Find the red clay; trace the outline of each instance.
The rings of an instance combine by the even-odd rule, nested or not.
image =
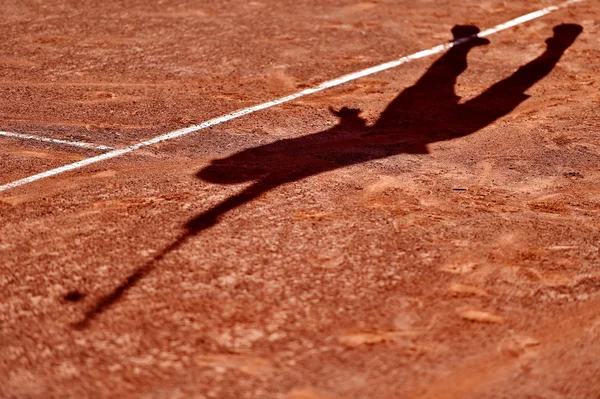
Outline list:
[[[600,161],[598,77],[600,6],[591,0],[490,37],[491,42],[436,64],[433,57],[138,152],[0,194],[0,398],[90,397],[161,398],[594,398],[600,396],[600,295]],[[4,39],[0,46],[0,129],[121,147],[450,40],[453,25],[491,26],[554,3],[549,1],[475,1],[282,2],[108,2],[55,0],[41,4],[9,3],[0,10]],[[0,137],[3,172],[0,184],[98,153]],[[553,27],[565,23],[582,25],[583,31],[572,43],[534,64],[526,91],[489,89],[544,53]],[[427,71],[437,71],[434,87],[416,84]],[[468,102],[487,92],[503,101]],[[455,104],[485,105],[462,115]],[[441,96],[453,90],[461,99]]]

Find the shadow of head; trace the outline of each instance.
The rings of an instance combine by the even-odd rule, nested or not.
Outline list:
[[[334,136],[350,134],[359,131],[363,132],[366,127],[366,121],[360,116],[361,110],[353,108],[343,107],[339,110],[329,107],[329,111],[340,120],[334,127],[327,130],[306,136],[301,136],[296,138],[279,140],[269,144],[244,150],[225,158],[213,160],[209,165],[198,172],[196,176],[207,182],[219,184],[237,184],[257,180],[266,176],[272,176],[285,177],[306,166],[302,162],[310,162],[306,155],[327,151],[331,140]],[[330,151],[336,151],[332,147]]]
[[[339,110],[335,110],[333,107],[329,107],[330,113],[340,119],[339,125],[347,126],[362,127],[366,126],[366,120],[359,116],[361,112],[361,109],[353,108],[343,107]]]

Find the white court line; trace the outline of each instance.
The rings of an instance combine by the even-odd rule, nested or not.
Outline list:
[[[14,138],[39,141],[57,144],[64,145],[74,146],[82,148],[98,150],[114,150],[114,147],[99,145],[83,142],[62,140],[45,137],[9,132],[4,131],[0,131],[0,136],[4,136]]]
[[[190,134],[243,116],[306,96],[330,88],[401,65],[408,62],[443,52],[452,47],[466,42],[476,37],[484,37],[510,28],[541,17],[553,12],[584,0],[569,0],[557,5],[544,8],[516,18],[483,31],[470,37],[458,39],[454,41],[436,46],[407,56],[334,79],[322,83],[314,87],[306,89],[296,93],[227,114],[204,122],[200,124],[177,130],[155,137],[149,140],[134,144],[122,149],[118,149],[93,157],[69,164],[34,175],[0,186],[0,192],[69,171],[77,169],[109,159],[118,157],[144,147]]]

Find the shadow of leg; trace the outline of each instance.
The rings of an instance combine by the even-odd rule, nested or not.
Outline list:
[[[547,48],[543,54],[521,67],[509,77],[495,84],[479,96],[467,102],[461,106],[461,119],[471,124],[468,131],[478,130],[515,109],[518,105],[529,97],[525,91],[549,74],[554,68],[568,47],[572,44],[583,29],[580,25],[564,24],[554,27],[554,36],[546,40]]]

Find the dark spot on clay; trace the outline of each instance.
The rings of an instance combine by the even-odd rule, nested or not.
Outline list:
[[[563,174],[565,177],[570,178],[576,178],[583,179],[584,177],[582,174],[576,171],[571,171],[573,172],[568,172]]]
[[[64,296],[64,300],[70,302],[77,302],[81,300],[85,295],[81,293],[78,291],[71,291]]]

